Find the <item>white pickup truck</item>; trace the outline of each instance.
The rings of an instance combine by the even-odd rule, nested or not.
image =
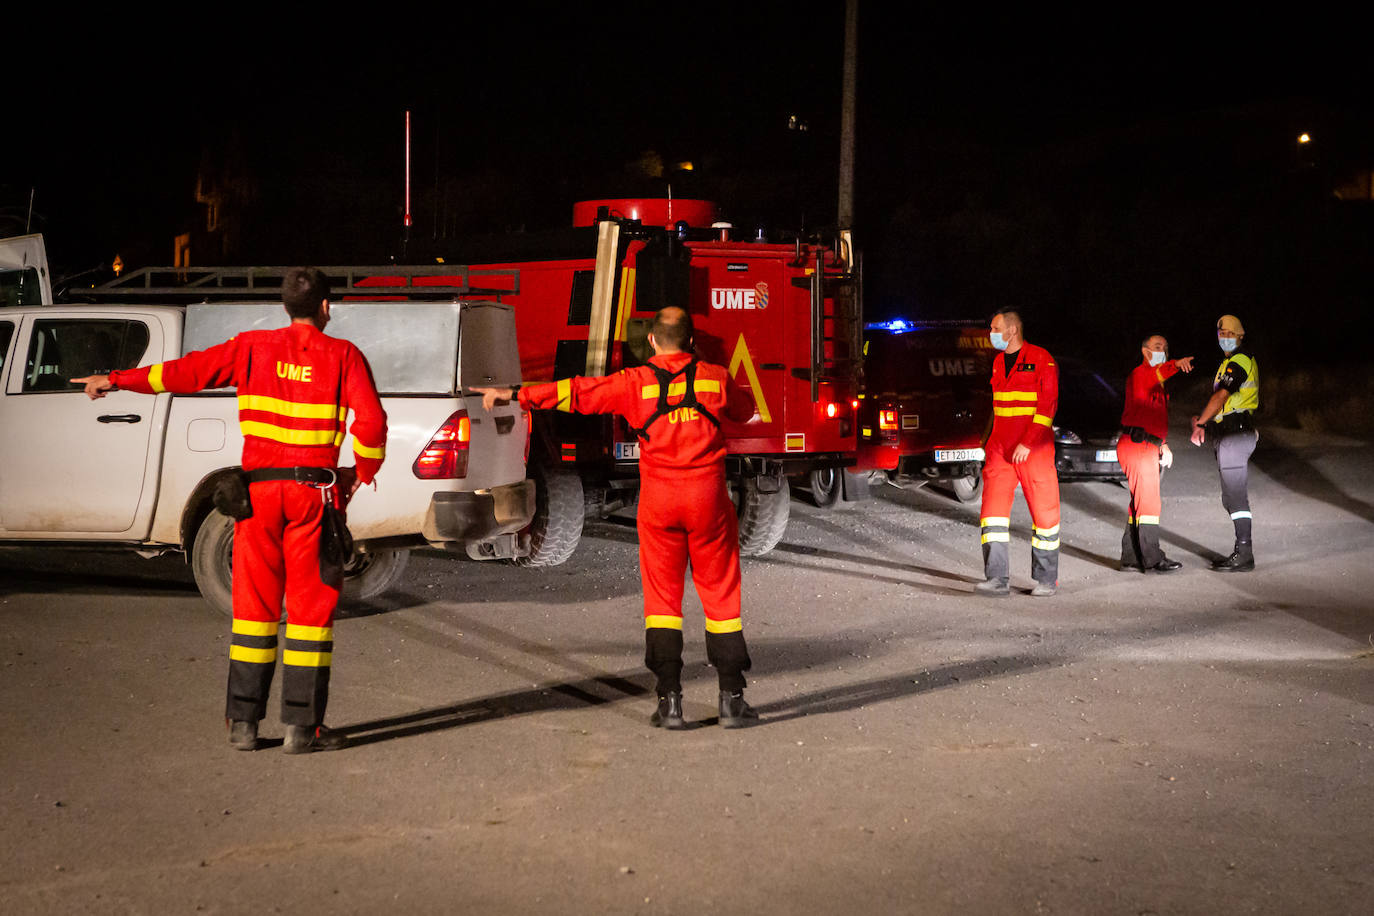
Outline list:
[[[203,596],[220,610],[229,611],[232,522],[212,506],[211,495],[218,477],[238,465],[242,442],[233,390],[222,389],[190,396],[114,392],[99,401],[88,400],[71,378],[161,362],[220,342],[243,330],[284,326],[288,318],[279,302],[213,303],[186,305],[20,305],[0,308],[0,543],[125,547],[146,556],[184,550]],[[369,359],[388,417],[387,458],[372,488],[361,489],[349,507],[348,522],[358,547],[345,586],[345,598],[367,600],[397,582],[412,547],[428,545],[465,552],[474,559],[517,558],[528,553],[528,535],[520,535],[534,514],[535,490],[525,473],[529,417],[514,404],[485,412],[479,398],[462,396],[472,386],[517,384],[520,372],[512,308],[496,302],[336,302],[328,333],[354,341]],[[346,440],[341,455],[353,453]]]

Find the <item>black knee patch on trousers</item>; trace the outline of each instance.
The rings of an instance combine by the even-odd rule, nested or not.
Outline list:
[[[307,666],[283,665],[282,690],[282,720],[283,724],[310,727],[323,724],[327,704],[330,673],[330,666]]]
[[[656,693],[661,697],[670,692],[682,692],[681,681],[683,642],[683,632],[677,629],[652,627],[645,630],[646,647],[645,656],[645,665],[657,678]]]
[[[742,631],[722,634],[706,633],[707,658],[710,664],[717,669],[720,689],[735,692],[745,688],[746,682],[743,673],[751,668],[751,661]]]

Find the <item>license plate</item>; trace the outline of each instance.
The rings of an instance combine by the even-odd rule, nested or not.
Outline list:
[[[635,442],[617,442],[615,445],[615,460],[620,461],[635,461],[639,460],[639,443]]]
[[[936,463],[964,461],[984,461],[985,453],[981,447],[971,449],[938,449],[933,453]]]
[[[1113,463],[1118,461],[1116,449],[1108,449],[1106,450],[1096,450],[1096,461],[1102,463]]]

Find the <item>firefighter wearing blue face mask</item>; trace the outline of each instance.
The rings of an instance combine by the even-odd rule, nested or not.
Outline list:
[[[1257,360],[1244,349],[1244,330],[1239,318],[1224,314],[1217,322],[1218,345],[1226,355],[1219,367],[1214,382],[1214,392],[1201,413],[1192,418],[1192,441],[1196,446],[1210,440],[1216,452],[1221,481],[1223,506],[1230,515],[1235,533],[1235,546],[1231,554],[1212,563],[1212,570],[1229,572],[1249,571],[1255,568],[1252,540],[1252,515],[1248,499],[1248,462],[1258,442],[1258,432],[1254,424],[1254,414],[1258,407],[1259,381]]]

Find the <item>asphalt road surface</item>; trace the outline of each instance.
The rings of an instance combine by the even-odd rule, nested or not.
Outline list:
[[[1167,577],[1116,570],[1127,492],[1107,482],[1065,485],[1060,595],[1029,598],[1029,520],[1020,497],[1013,515],[1014,596],[975,599],[980,570],[976,510],[932,489],[886,493],[834,512],[795,502],[786,541],[767,558],[745,561],[745,629],[755,661],[749,696],[765,718],[758,728],[727,732],[714,725],[715,674],[705,665],[699,604],[687,610],[687,715],[695,727],[675,734],[648,728],[653,683],[643,668],[635,530],[627,523],[595,523],[572,563],[536,572],[426,552],[415,555],[404,587],[387,602],[337,623],[330,722],[354,736],[351,749],[291,758],[274,746],[248,754],[228,748],[222,716],[229,625],[200,599],[180,559],[30,550],[0,551],[0,912],[7,913],[1107,913],[1374,913],[1374,459],[1368,442],[1265,429],[1252,478],[1258,571],[1226,576],[1205,569],[1232,541],[1209,454],[1183,444],[1165,482],[1164,545],[1186,568]],[[275,695],[263,735],[280,739]]]

